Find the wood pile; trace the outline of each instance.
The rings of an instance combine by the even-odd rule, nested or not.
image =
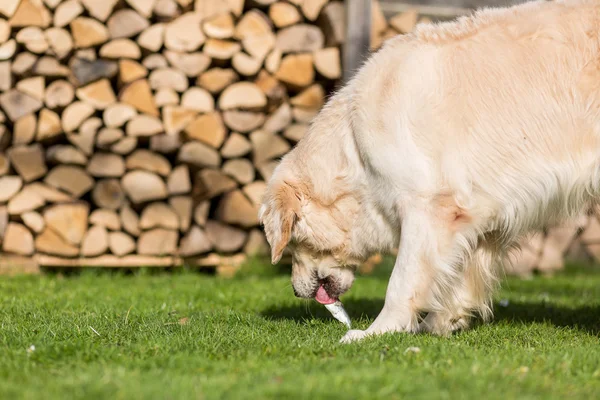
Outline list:
[[[0,5],[0,250],[4,256],[35,258],[40,265],[109,266],[173,265],[191,260],[199,265],[219,265],[228,272],[247,255],[260,255],[269,251],[257,221],[257,212],[264,187],[278,161],[305,134],[308,124],[342,77],[341,50],[345,35],[344,2],[327,0],[1,0]],[[418,22],[428,22],[413,9],[386,20],[375,0],[372,21],[372,50],[393,35],[410,32]]]

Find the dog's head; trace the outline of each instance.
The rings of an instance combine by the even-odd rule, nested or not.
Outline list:
[[[340,191],[340,195],[333,200],[324,201],[318,198],[310,186],[290,176],[279,173],[274,175],[265,193],[263,203],[260,210],[260,220],[264,226],[267,239],[271,247],[271,256],[273,264],[279,262],[285,249],[289,249],[292,256],[292,285],[296,296],[303,298],[316,298],[318,302],[327,303],[332,302],[352,287],[356,268],[362,261],[352,250],[353,231],[357,215],[360,211],[359,203],[352,193]]]

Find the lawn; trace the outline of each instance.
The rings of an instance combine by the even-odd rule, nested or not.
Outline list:
[[[59,275],[0,277],[0,399],[215,399],[219,398],[394,399],[406,398],[439,399],[481,398],[490,399],[578,398],[587,399],[600,397],[600,272],[572,268],[553,278],[536,277],[532,280],[508,279],[495,301],[496,320],[446,339],[427,335],[388,335],[352,345],[337,344],[346,328],[314,301],[302,301],[293,296],[288,276],[261,267],[258,274],[245,273],[231,280],[185,271],[169,274],[144,271],[134,274],[91,272],[65,277]],[[359,278],[351,292],[342,298],[356,328],[365,329],[380,310],[386,286],[387,267],[373,276]],[[420,352],[406,351],[416,346]]]

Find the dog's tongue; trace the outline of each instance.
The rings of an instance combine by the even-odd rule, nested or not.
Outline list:
[[[315,297],[315,300],[320,303],[325,305],[326,304],[330,304],[334,303],[338,300],[336,299],[331,298],[324,288],[322,284],[318,290]]]

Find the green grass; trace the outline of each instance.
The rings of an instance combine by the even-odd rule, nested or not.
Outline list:
[[[447,338],[405,334],[387,335],[353,345],[337,344],[346,327],[333,319],[321,305],[294,298],[287,277],[261,267],[260,277],[247,272],[232,281],[189,272],[170,274],[139,273],[131,275],[92,272],[70,277],[55,276],[0,277],[0,399],[221,399],[303,398],[310,399],[415,399],[504,399],[597,398],[600,394],[600,272],[573,269],[552,278],[539,277],[528,281],[509,279],[497,297],[495,321]],[[373,276],[359,278],[350,293],[342,298],[356,328],[365,329],[381,309],[387,278],[384,272]],[[420,347],[419,353],[404,352],[409,347]],[[506,308],[497,304],[502,298],[510,301]]]

